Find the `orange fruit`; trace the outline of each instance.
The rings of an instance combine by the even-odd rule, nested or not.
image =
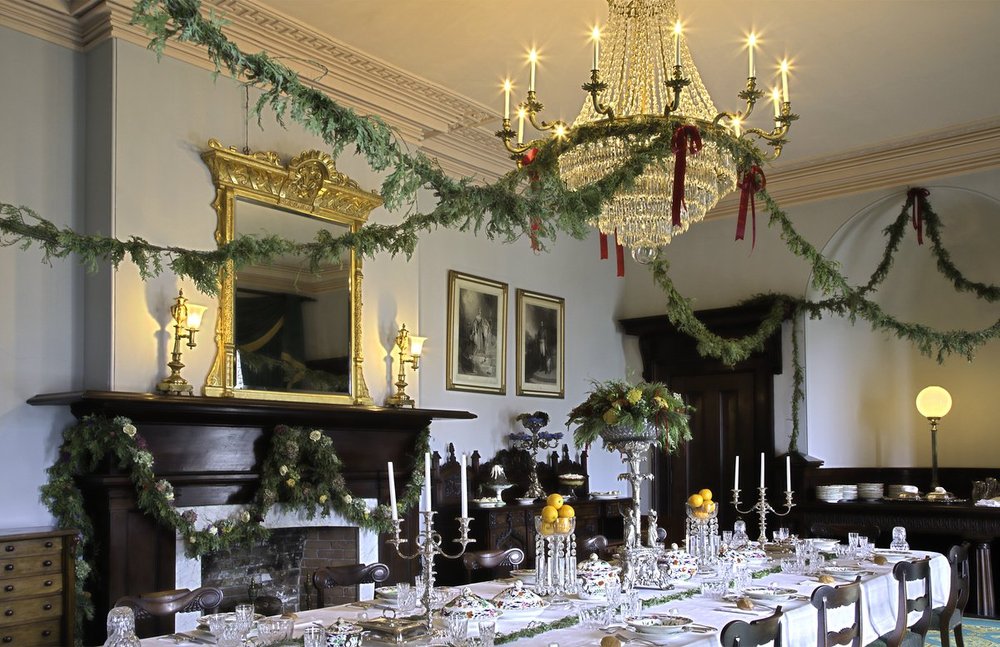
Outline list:
[[[698,494],[692,494],[689,498],[687,502],[690,507],[696,509],[701,507],[704,503],[704,499],[702,495]]]
[[[558,510],[563,504],[563,496],[557,493],[549,495],[546,500],[547,505],[552,507]]]
[[[567,504],[563,504],[558,510],[558,518],[572,518],[576,515],[573,507]]]
[[[706,488],[707,489],[702,489],[699,493],[704,501],[711,501],[713,497],[713,494],[711,490]]]
[[[548,505],[543,507],[540,514],[543,522],[550,523],[554,521],[558,518],[559,514],[558,510],[554,506]]]

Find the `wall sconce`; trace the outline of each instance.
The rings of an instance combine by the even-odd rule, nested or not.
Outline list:
[[[928,386],[919,392],[916,398],[916,406],[920,414],[930,420],[931,430],[932,468],[932,478],[931,489],[939,487],[938,475],[937,450],[936,436],[939,420],[949,412],[952,406],[952,398],[948,391],[939,386]]]
[[[188,339],[187,345],[190,349],[196,347],[195,334],[200,328],[203,317],[207,307],[193,304],[188,302],[181,289],[170,309],[171,316],[174,320],[174,344],[171,356],[171,361],[167,364],[171,371],[170,375],[157,384],[156,389],[159,393],[180,395],[192,393],[193,387],[179,374],[184,365],[181,361],[181,340]]]
[[[405,364],[411,363],[414,371],[419,369],[419,360],[422,354],[422,347],[427,337],[412,336],[403,324],[396,336],[395,343],[399,351],[400,363],[398,377],[395,385],[397,389],[395,393],[387,399],[385,405],[389,407],[401,407],[408,406],[412,408],[416,405],[414,400],[405,393],[406,381]]]

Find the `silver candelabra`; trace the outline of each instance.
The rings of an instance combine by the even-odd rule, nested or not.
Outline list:
[[[763,545],[767,541],[766,534],[766,516],[769,511],[779,517],[787,516],[795,505],[793,502],[793,491],[787,489],[784,493],[785,497],[785,512],[779,512],[772,507],[768,502],[766,497],[767,489],[765,486],[758,486],[758,501],[746,510],[740,510],[740,489],[737,487],[732,490],[734,507],[739,514],[748,514],[752,512],[757,512],[759,520],[760,535],[757,540]]]
[[[564,434],[556,432],[542,434],[541,430],[548,422],[548,416],[522,414],[518,419],[529,432],[518,432],[510,434],[510,438],[515,449],[525,450],[531,456],[531,468],[529,476],[529,486],[523,496],[538,499],[545,497],[545,492],[538,479],[536,454],[539,449],[555,449]]]
[[[472,517],[457,517],[461,536],[452,541],[461,545],[461,549],[453,554],[449,554],[442,548],[443,538],[434,529],[433,517],[437,513],[432,510],[425,510],[420,512],[423,518],[423,529],[418,534],[415,540],[418,550],[411,554],[404,554],[400,547],[409,541],[401,536],[401,520],[393,519],[393,538],[386,541],[394,546],[397,555],[406,560],[421,558],[424,587],[421,598],[425,609],[425,625],[429,634],[433,634],[433,620],[434,558],[439,555],[449,559],[458,559],[465,553],[467,545],[476,541],[469,538],[469,528]]]

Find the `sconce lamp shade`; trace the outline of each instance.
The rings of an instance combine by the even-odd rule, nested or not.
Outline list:
[[[939,386],[928,386],[919,392],[916,398],[916,406],[920,414],[927,418],[942,418],[949,412],[952,406],[952,398],[948,391]]]
[[[413,335],[409,335],[409,355],[412,357],[420,357],[422,354],[422,348],[427,338]]]
[[[190,330],[196,331],[200,330],[203,317],[207,309],[207,306],[196,305],[189,302],[186,307],[188,311],[187,316],[186,327]]]

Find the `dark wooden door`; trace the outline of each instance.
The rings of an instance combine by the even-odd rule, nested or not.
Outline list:
[[[705,488],[711,489],[720,510],[719,518],[720,528],[731,528],[736,516],[731,505],[733,481],[734,457],[739,454],[746,465],[755,464],[747,458],[756,455],[753,430],[754,414],[754,377],[752,373],[726,373],[700,376],[674,376],[669,385],[696,409],[691,418],[692,439],[680,447],[677,453],[671,456],[658,452],[654,465],[660,522],[668,531],[668,541],[680,543],[684,539],[685,502],[690,495]]]

